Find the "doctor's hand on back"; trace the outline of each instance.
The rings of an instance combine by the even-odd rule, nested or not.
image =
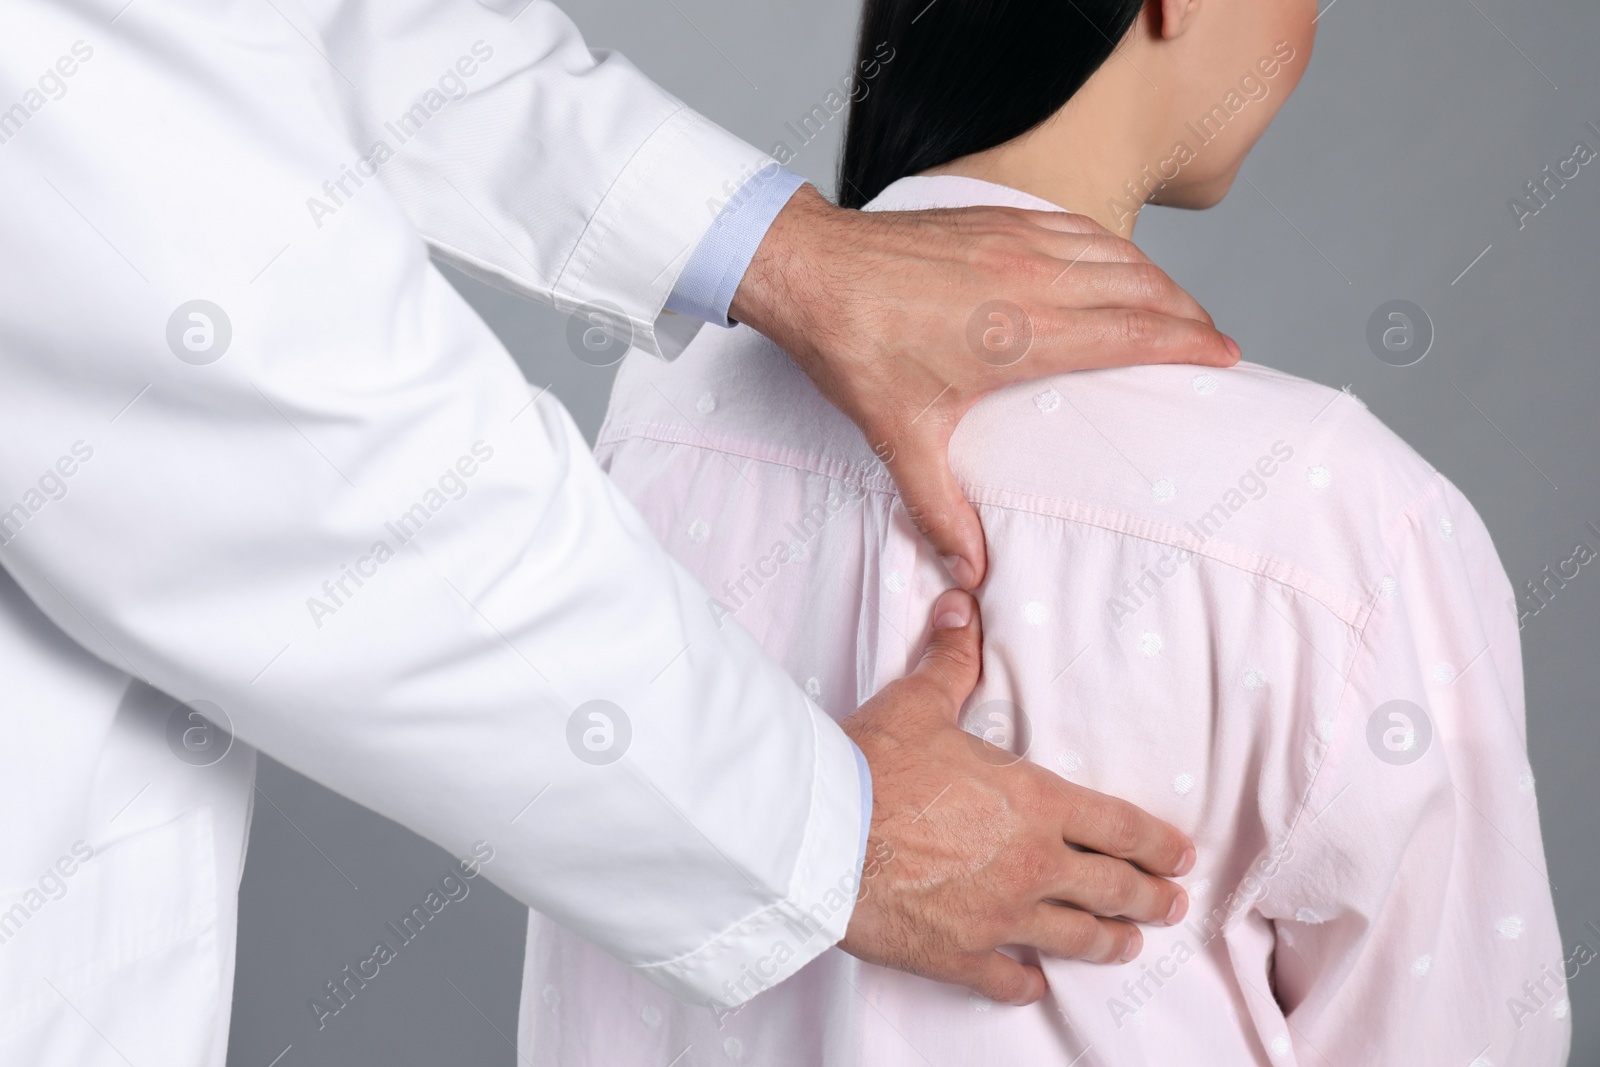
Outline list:
[[[933,606],[933,633],[913,673],[883,689],[841,724],[870,761],[876,783],[869,844],[860,894],[841,948],[865,960],[968,987],[992,1001],[1029,1004],[1047,992],[1043,971],[997,950],[1000,945],[1028,945],[1049,956],[1107,963],[1131,961],[1143,946],[1136,922],[1173,925],[1187,913],[1187,895],[1176,884],[1154,875],[1182,875],[1192,868],[1196,854],[1185,835],[1133,805],[1081,787],[997,748],[987,760],[975,751],[974,738],[957,725],[962,706],[979,680],[981,625],[975,600],[963,590],[947,590]]]
[[[894,478],[912,520],[933,545],[958,585],[971,590],[982,581],[987,563],[981,524],[952,475],[945,452],[962,415],[983,395],[1007,384],[1069,371],[1153,363],[1231,366],[1241,357],[1236,342],[1216,330],[1208,314],[1135,246],[1083,215],[993,207],[910,212],[853,211],[832,206],[810,186],[802,186],[776,218],[733,298],[731,314],[780,344],[833,404],[856,422]]]

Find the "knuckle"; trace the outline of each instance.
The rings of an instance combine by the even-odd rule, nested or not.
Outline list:
[[[1103,915],[1122,915],[1127,913],[1137,901],[1139,894],[1136,874],[1127,866],[1106,865],[1100,877],[1100,899],[1103,905]]]
[[[1056,839],[1055,832],[1063,823],[1072,818],[1074,810],[1073,805],[1051,783],[1048,777],[1028,775],[1015,787],[1013,802],[1017,810],[1031,820],[1048,825],[1052,831],[1052,846]],[[1019,764],[1025,770],[1033,770],[1032,764]]]
[[[1024,991],[1024,977],[1014,971],[1006,970],[996,973],[985,974],[973,988],[986,998],[995,1002],[1004,1003],[1018,999]]]
[[[1125,805],[1113,803],[1098,812],[1096,818],[1107,845],[1115,856],[1124,857],[1137,848],[1142,838],[1142,820],[1137,810]]]
[[[1065,957],[1082,959],[1089,958],[1095,948],[1099,933],[1099,924],[1089,916],[1079,913],[1070,916],[1061,936],[1061,951]]]
[[[1135,263],[1148,262],[1145,256],[1132,242],[1107,232],[1095,234],[1096,250],[1099,256],[1108,262],[1123,263]]]
[[[1136,296],[1151,299],[1165,295],[1171,285],[1166,274],[1152,263],[1145,261],[1130,264],[1133,291]]]
[[[924,659],[949,666],[961,672],[975,670],[978,662],[977,654],[970,641],[935,639],[926,649]]]
[[[1007,881],[1013,888],[1022,906],[1029,907],[1038,899],[1040,889],[1049,884],[1056,869],[1056,859],[1047,848],[1035,845],[1008,850],[1007,855],[1008,864]]]
[[[1153,317],[1141,311],[1127,310],[1119,314],[1116,324],[1117,339],[1127,345],[1133,347],[1146,347],[1158,337]]]

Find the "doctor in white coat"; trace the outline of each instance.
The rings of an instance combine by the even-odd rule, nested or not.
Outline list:
[[[989,766],[953,738],[962,691],[939,666],[977,655],[972,601],[952,592],[924,666],[865,706],[847,737],[663,552],[597,467],[562,407],[528,387],[500,345],[430,262],[430,256],[572,311],[583,343],[630,342],[670,359],[701,324],[735,315],[776,339],[870,435],[959,585],[982,580],[983,538],[943,459],[950,429],[976,397],[1008,381],[1083,366],[1164,359],[1230,364],[1238,353],[1191,300],[1128,246],[1082,221],[999,210],[868,217],[834,208],[759,152],[694,114],[615,55],[591,52],[559,10],[543,2],[296,0],[15,0],[0,36],[0,909],[0,1064],[221,1066],[227,1043],[239,879],[253,796],[257,749],[438,842],[521,900],[577,930],[681,996],[710,1003],[754,967],[770,985],[840,938],[858,955],[1022,1002],[1043,995],[1042,975],[993,950],[1005,942],[1103,960],[1138,951],[1134,924],[1166,915],[1181,891],[1160,877],[1187,869],[1187,840],[1144,814],[1032,770]],[[861,880],[868,835],[895,853],[860,904],[835,909],[824,936],[772,962],[773,931]],[[1023,362],[977,358],[965,342],[971,309],[1001,296],[1033,346]],[[1090,871],[1068,841],[1133,861]],[[1047,903],[1088,899],[1088,913]]]

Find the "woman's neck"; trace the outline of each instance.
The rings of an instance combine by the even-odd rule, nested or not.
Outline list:
[[[923,172],[929,175],[958,175],[1005,185],[1090,217],[1121,237],[1131,236],[1139,211],[1150,200],[1156,183],[1146,173],[1160,158],[1152,149],[1152,131],[1159,127],[1160,106],[1114,58],[1058,111],[1037,128],[994,148],[965,156]]]

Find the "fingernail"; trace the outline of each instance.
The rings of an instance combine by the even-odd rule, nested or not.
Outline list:
[[[1227,347],[1235,359],[1235,360],[1242,359],[1242,350],[1236,341],[1226,334],[1222,334]]]
[[[1183,876],[1193,869],[1197,857],[1195,849],[1191,845],[1183,854],[1173,872],[1175,876]]]
[[[940,604],[936,605],[933,625],[936,630],[964,628],[971,620],[970,601],[964,596],[943,596]]]
[[[953,579],[963,588],[970,588],[974,583],[975,571],[971,564],[958,554],[941,557],[942,562]]]
[[[1167,926],[1176,925],[1186,913],[1188,905],[1187,893],[1180,892],[1174,900],[1164,921]]]
[[[1142,949],[1142,933],[1135,929],[1117,962],[1126,963],[1131,961],[1139,955]]]

